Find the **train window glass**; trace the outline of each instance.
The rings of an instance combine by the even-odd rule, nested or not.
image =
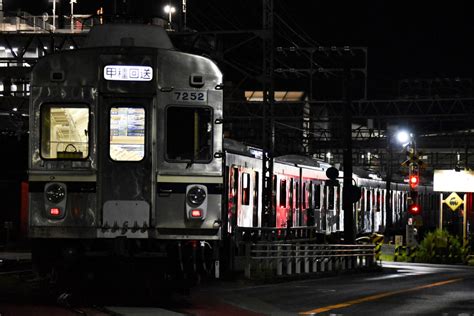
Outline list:
[[[209,162],[212,158],[212,109],[208,107],[197,107],[169,106],[166,111],[167,118],[166,137],[166,159],[173,161],[202,162]]]
[[[294,204],[293,201],[294,195],[294,191],[293,193],[294,188],[293,183],[294,185],[293,179],[290,179],[289,194],[289,205],[290,209],[293,209]]]
[[[315,188],[315,207],[316,209],[320,209],[321,207],[321,186],[319,183]]]
[[[298,181],[295,181],[295,188],[296,194],[295,192],[296,197],[295,202],[295,208],[299,209],[300,207],[301,196],[300,195],[300,187]]]
[[[286,194],[287,190],[286,180],[280,180],[280,193],[279,198],[280,196],[279,203],[280,207],[286,207],[286,202],[287,198]]]
[[[242,176],[242,192],[241,190],[242,195],[241,199],[242,201],[242,205],[249,205],[250,203],[250,174],[246,173],[243,173]]]
[[[307,208],[307,191],[306,182],[303,183],[303,187],[302,191],[303,193],[302,202],[302,208],[305,209]]]
[[[328,189],[328,209],[332,210],[333,208],[334,210],[334,205],[335,193],[334,186],[329,186]]]
[[[257,227],[258,225],[258,208],[259,188],[259,174],[260,173],[256,172],[254,174],[254,180],[253,207],[253,227]]]
[[[72,105],[64,106],[48,104],[41,107],[41,156],[46,159],[83,159],[88,157],[89,153],[89,109],[87,105]]]
[[[109,154],[111,159],[115,161],[140,161],[144,158],[145,152],[145,109],[137,107],[112,107],[110,110],[110,139]]]
[[[314,204],[313,201],[313,187],[314,189],[313,182],[311,181],[309,182],[308,191],[308,196],[307,207],[312,209]]]

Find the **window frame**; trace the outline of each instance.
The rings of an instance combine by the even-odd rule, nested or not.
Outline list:
[[[163,153],[165,161],[171,163],[188,163],[193,162],[191,163],[207,164],[213,161],[214,157],[214,120],[213,122],[214,116],[214,108],[209,105],[198,105],[176,104],[167,104],[164,109],[164,141],[163,143],[164,147]],[[210,149],[209,147],[210,158],[207,160],[202,160],[180,159],[182,160],[174,159],[169,159],[167,150],[168,146],[168,122],[169,124],[168,115],[168,110],[173,107],[189,108],[200,109],[210,109],[210,122],[211,126],[210,139]]]
[[[108,109],[108,133],[107,137],[108,141],[107,140],[108,148],[107,155],[109,160],[114,163],[137,163],[142,162],[147,159],[147,139],[148,141],[147,132],[147,121],[148,117],[147,110],[146,106],[142,104],[140,105],[130,105],[130,103],[112,103]],[[111,152],[111,144],[110,140],[111,134],[111,112],[112,108],[140,108],[144,110],[144,140],[143,144],[144,148],[144,152],[143,156],[141,160],[117,160],[112,158],[110,154]]]
[[[92,120],[91,119],[91,105],[85,102],[71,103],[66,102],[59,106],[62,103],[56,102],[46,102],[39,105],[39,137],[38,141],[39,145],[39,154],[41,159],[47,161],[84,161],[88,160],[91,154],[91,138],[93,137],[91,133]],[[43,128],[44,116],[43,109],[48,106],[50,110],[52,107],[63,108],[87,108],[88,112],[88,125],[87,123],[88,132],[87,149],[88,147],[87,155],[81,158],[47,158],[43,156]]]

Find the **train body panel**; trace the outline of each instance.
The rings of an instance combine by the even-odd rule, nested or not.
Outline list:
[[[30,185],[30,238],[117,238],[188,239],[217,240],[221,238],[221,217],[223,185],[222,154],[222,74],[213,62],[205,58],[175,51],[170,45],[151,47],[135,47],[133,38],[123,37],[112,47],[95,46],[49,55],[39,61],[32,73],[32,87],[30,109],[30,124],[31,128],[29,177]],[[137,43],[143,42],[138,34]],[[147,28],[156,32],[157,27]]]

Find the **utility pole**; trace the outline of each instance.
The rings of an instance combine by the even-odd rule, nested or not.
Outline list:
[[[273,213],[272,199],[273,181],[273,165],[274,143],[274,122],[273,118],[274,98],[274,86],[273,82],[274,60],[274,47],[273,24],[273,0],[263,0],[263,69],[262,80],[263,84],[262,123],[262,146],[263,150],[262,159],[262,172],[263,188],[262,201],[263,221],[265,226],[270,227],[275,226],[275,217]],[[270,129],[270,135],[266,135]]]
[[[353,205],[353,201],[352,197],[353,193],[352,175],[353,171],[352,164],[352,123],[351,102],[352,104],[351,95],[351,70],[349,60],[346,60],[344,67],[343,92],[343,97],[345,101],[343,104],[343,125],[342,129],[343,137],[343,165],[344,169],[343,188],[343,200],[344,222],[344,239],[345,243],[351,244],[355,242],[354,218]]]

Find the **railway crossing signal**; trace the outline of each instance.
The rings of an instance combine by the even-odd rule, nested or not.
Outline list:
[[[409,214],[414,216],[422,214],[421,213],[421,207],[418,203],[414,203],[410,205],[409,204],[408,211]]]
[[[419,183],[419,175],[417,174],[413,174],[409,176],[409,184],[411,189],[413,189],[417,188],[417,187]]]
[[[408,202],[408,213],[413,216],[420,215],[422,210],[420,205],[418,202],[418,191],[417,191],[420,180],[419,177],[419,167],[416,163],[411,163],[409,166],[409,184],[410,188]]]
[[[420,152],[416,152],[412,150],[408,151],[407,150],[406,155],[407,159],[400,164],[403,166],[409,166],[415,165],[419,167],[419,168],[423,168],[425,166],[425,162],[421,159],[422,154],[421,150]]]

